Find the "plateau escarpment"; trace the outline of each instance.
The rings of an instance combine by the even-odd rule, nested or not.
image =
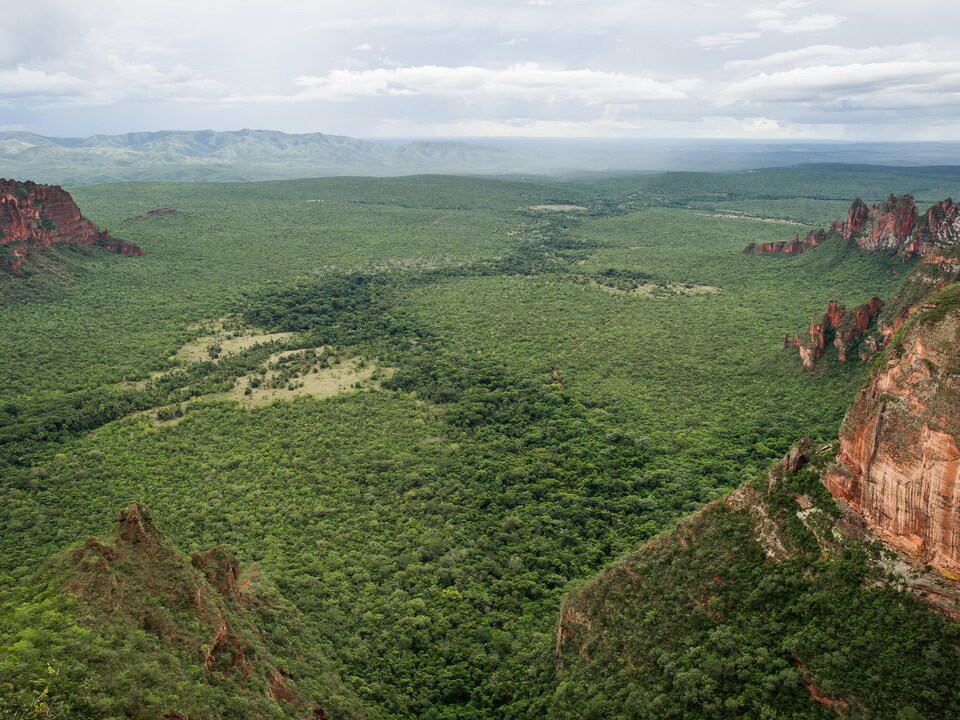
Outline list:
[[[933,204],[922,214],[918,213],[914,198],[909,195],[891,195],[885,201],[869,207],[857,197],[849,208],[846,220],[837,220],[829,228],[812,231],[802,240],[796,235],[793,242],[752,243],[744,248],[743,253],[799,255],[828,241],[854,244],[860,251],[885,253],[913,266],[896,294],[886,302],[874,297],[850,311],[835,300],[829,300],[825,314],[812,317],[807,333],[784,336],[784,348],[797,348],[804,367],[812,370],[832,347],[838,362],[844,362],[854,357],[866,362],[887,345],[909,316],[916,311],[922,298],[960,278],[960,206],[949,198]]]
[[[888,717],[935,718],[960,716],[960,644],[960,448],[960,283],[923,299],[891,341],[882,361],[847,414],[837,445],[802,441],[764,478],[747,483],[617,563],[573,594],[560,612],[555,647],[559,687],[553,702],[559,717],[577,717],[578,708],[595,708],[601,716],[614,716],[641,706],[639,717]],[[828,309],[829,323],[839,328],[848,314],[835,304]]]
[[[955,578],[960,578],[960,365],[960,309],[957,305],[960,289],[956,285],[924,302],[923,307],[905,328],[851,408],[840,434],[840,451],[837,464],[824,476],[830,492],[858,512],[885,542],[910,556],[913,560],[930,565]]]
[[[868,251],[890,251],[905,261],[923,256],[937,248],[955,245],[960,241],[960,205],[948,198],[932,205],[921,215],[918,210],[915,199],[908,194],[897,196],[890,194],[886,200],[869,207],[859,198],[854,199],[849,209],[846,220],[835,220],[827,230],[821,228],[811,231],[801,240],[797,233],[792,241],[775,241],[764,243],[750,243],[743,249],[742,253],[765,254],[773,253],[796,255],[817,247],[831,234]]]
[[[0,180],[0,268],[15,275],[28,274],[27,266],[41,253],[54,249],[73,248],[98,248],[112,252],[131,255],[141,255],[143,251],[137,246],[112,237],[107,230],[99,230],[93,222],[85,218],[69,193],[61,187],[13,180]]]

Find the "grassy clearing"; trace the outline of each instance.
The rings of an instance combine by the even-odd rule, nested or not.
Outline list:
[[[531,210],[537,211],[554,212],[587,211],[586,207],[580,205],[570,204],[541,204],[528,207]]]
[[[739,220],[749,220],[768,223],[790,225],[796,225],[795,221],[778,218],[762,217],[754,216],[744,212],[728,211],[724,212],[698,213],[701,217],[712,217]]]
[[[635,288],[626,290],[593,281],[589,286],[596,287],[602,291],[616,295],[623,295],[639,297],[668,297],[679,294],[686,295],[706,295],[722,292],[720,287],[706,285],[691,285],[676,283],[667,283],[663,284],[653,283],[642,283]]]
[[[271,356],[260,371],[247,374],[239,378],[230,392],[213,395],[208,398],[237,401],[247,409],[300,397],[328,398],[354,390],[379,388],[379,380],[392,376],[394,370],[390,368],[381,369],[374,363],[358,358],[350,358],[339,361],[331,367],[319,367],[316,363],[291,378],[283,374],[279,361],[291,358],[302,358],[306,351],[285,351]],[[326,348],[316,348],[315,352],[322,353]]]
[[[198,362],[211,359],[216,361],[223,357],[237,354],[242,351],[263,344],[286,341],[294,337],[294,333],[261,333],[251,330],[247,330],[248,334],[237,335],[229,332],[223,331],[200,337],[184,345],[172,356],[173,360],[183,363]]]

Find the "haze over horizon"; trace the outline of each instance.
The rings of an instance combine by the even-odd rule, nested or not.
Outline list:
[[[401,7],[361,0],[344,10],[331,2],[254,4],[250,2],[124,4],[116,0],[17,2],[6,8],[7,21],[0,27],[0,129],[69,137],[167,129],[269,128],[292,133],[319,132],[369,138],[521,136],[544,137],[797,139],[944,141],[959,138],[960,58],[956,50],[960,8],[928,0],[910,4],[856,1],[829,4],[815,0],[704,2],[587,2],[583,0],[495,0],[483,3],[412,0]]]

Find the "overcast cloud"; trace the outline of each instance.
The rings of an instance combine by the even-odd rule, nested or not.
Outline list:
[[[0,27],[0,129],[20,129],[61,136],[167,129],[236,129],[247,127],[379,137],[504,135],[939,140],[960,140],[960,6],[940,0],[823,2],[816,0],[747,1],[571,0],[409,0],[394,2],[187,0],[14,0],[5,4]]]

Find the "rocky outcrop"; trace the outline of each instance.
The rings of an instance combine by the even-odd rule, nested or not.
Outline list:
[[[956,306],[960,293],[957,285],[925,302],[904,329],[904,338],[891,350],[884,366],[875,371],[868,386],[861,391],[841,430],[838,463],[826,474],[825,482],[830,492],[864,517],[871,529],[884,541],[919,562],[933,566],[950,577],[960,577],[960,378],[960,307]]]
[[[328,717],[316,701],[316,692],[304,693],[301,676],[314,665],[334,693],[343,693],[326,660],[313,649],[308,663],[295,655],[282,660],[274,654],[263,620],[293,610],[265,588],[255,572],[240,580],[240,564],[223,546],[192,554],[190,562],[165,538],[146,506],[134,502],[119,511],[110,537],[104,540],[91,537],[82,545],[52,558],[48,577],[63,577],[63,591],[75,598],[88,633],[104,632],[111,638],[119,626],[126,638],[135,630],[152,638],[126,657],[153,667],[158,661],[149,654],[163,648],[164,680],[186,687],[202,685],[224,689],[249,703],[249,717]],[[212,705],[202,705],[203,692],[193,691],[192,713],[185,707],[164,707],[135,716],[147,718],[206,717],[225,716]],[[99,667],[76,667],[71,672],[91,672],[81,681],[95,686],[99,681]],[[131,671],[129,680],[110,680],[108,693],[123,692],[124,682],[137,682],[137,671]],[[299,669],[296,674],[289,668],[292,663]]]
[[[853,200],[845,221],[835,221],[827,234],[821,229],[820,243],[830,235],[855,244],[865,251],[892,253],[905,262],[919,259],[894,295],[885,304],[875,297],[849,314],[832,300],[824,317],[812,319],[808,329],[809,339],[785,335],[783,346],[797,348],[804,366],[812,369],[832,343],[842,363],[855,356],[866,362],[887,345],[917,308],[923,298],[960,278],[960,206],[948,198],[933,205],[919,216],[914,199],[911,195],[890,195],[884,202],[869,207],[859,198]],[[744,251],[756,252],[756,246],[750,245]]]
[[[816,455],[817,451],[816,445],[811,438],[806,437],[791,449],[782,459],[780,464],[782,472],[789,473],[795,473],[808,464],[812,458]]]
[[[149,210],[145,213],[126,218],[125,222],[140,220],[153,217],[177,214],[177,210],[172,207],[162,207],[160,208],[156,208]]]
[[[830,228],[830,232],[839,234],[846,242],[854,241],[863,249],[873,251],[884,249],[900,253],[906,246],[919,218],[914,198],[909,195],[896,196],[891,193],[885,201],[869,207],[859,198],[854,199],[848,212],[846,221],[835,221]],[[913,250],[905,252],[907,259],[913,256]]]
[[[960,244],[960,206],[949,198],[933,205],[921,216],[914,232],[911,245],[907,248],[910,252],[918,254],[925,254],[936,248],[940,248]]]
[[[787,242],[749,243],[741,252],[747,254],[774,254],[797,255],[817,246],[822,243],[826,236],[826,232],[822,229],[810,231],[801,241],[799,234],[796,234],[792,242]]]
[[[18,275],[26,275],[25,264],[31,257],[54,248],[78,247],[83,248],[97,248],[128,255],[141,255],[143,251],[137,246],[112,237],[108,231],[99,229],[89,220],[84,218],[70,194],[60,187],[13,180],[0,180],[0,268]]]
[[[207,551],[193,553],[191,557],[192,565],[203,573],[212,586],[218,590],[225,597],[239,597],[239,562],[226,550],[219,545]]]
[[[809,326],[809,340],[803,340],[797,337],[790,344],[789,336],[785,336],[784,347],[792,345],[798,348],[804,367],[813,368],[816,362],[823,356],[826,349],[831,346],[836,349],[838,358],[842,362],[846,361],[850,353],[872,325],[884,304],[880,298],[874,296],[869,302],[859,306],[848,312],[846,308],[833,300],[829,301],[827,310],[821,317],[812,319]]]
[[[919,218],[914,198],[909,195],[895,196],[891,194],[886,201],[872,207],[869,212],[864,226],[859,230],[850,234],[860,247],[868,251],[888,250],[903,254],[908,259],[915,254],[922,254],[923,250],[920,246],[916,248],[916,253],[904,250],[906,246],[915,244],[908,242]]]
[[[118,536],[121,541],[135,544],[144,543],[156,538],[157,530],[152,516],[147,508],[139,503],[134,502],[129,504],[127,508],[121,509],[118,514],[117,526]]]
[[[838,232],[848,243],[857,234],[862,230],[867,221],[869,214],[869,209],[865,203],[859,198],[855,198],[853,201],[849,210],[846,222],[839,221],[835,221],[830,228],[831,232]]]
[[[915,200],[911,195],[896,196],[891,193],[885,201],[869,207],[859,197],[853,200],[845,221],[839,220],[832,223],[829,230],[820,229],[812,231],[801,241],[797,234],[792,242],[780,241],[759,244],[751,243],[743,249],[742,253],[765,254],[799,254],[822,243],[830,235],[835,235],[847,242],[853,242],[866,251],[886,251],[898,255],[904,262],[924,256],[934,249],[960,245],[960,204],[956,204],[949,198],[936,203],[927,209],[921,216],[918,212]]]

